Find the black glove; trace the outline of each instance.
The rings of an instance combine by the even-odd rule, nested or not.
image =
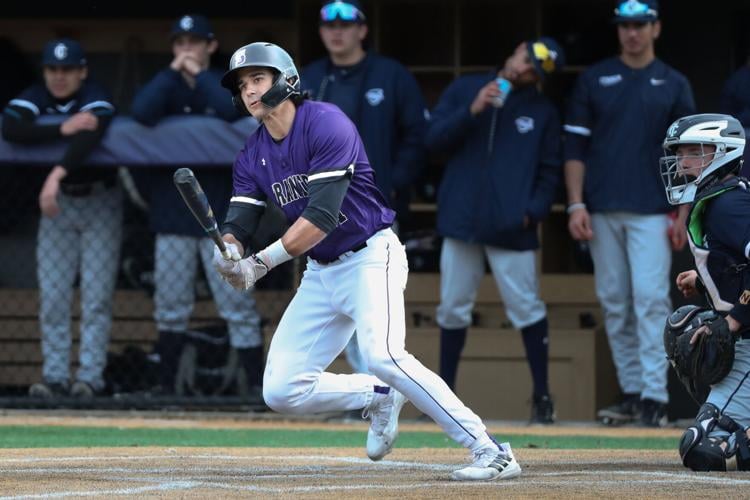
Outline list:
[[[680,371],[684,371],[698,386],[709,386],[719,382],[728,374],[732,367],[734,359],[736,338],[730,330],[725,317],[718,317],[695,328],[686,330],[677,340],[674,355],[674,361]],[[705,328],[704,333],[700,334],[694,344],[690,344],[691,337],[701,328]]]

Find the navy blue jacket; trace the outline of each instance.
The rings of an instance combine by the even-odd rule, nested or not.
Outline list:
[[[134,119],[145,125],[153,126],[164,117],[178,115],[199,115],[213,116],[228,121],[238,119],[239,115],[232,102],[230,93],[220,85],[222,72],[212,69],[197,74],[195,88],[191,88],[177,71],[167,68],[158,73],[138,91],[131,105],[131,113]],[[206,235],[183,202],[172,181],[173,171],[183,165],[175,165],[174,169],[154,168],[147,171],[144,179],[139,177],[139,186],[150,201],[150,228],[155,232],[199,237]],[[231,193],[231,163],[226,169],[216,168],[195,171],[196,175],[219,221],[223,220]]]
[[[747,180],[735,177],[731,177],[709,189],[709,193],[701,194],[691,208],[688,229],[690,247],[695,259],[696,268],[702,280],[707,298],[714,309],[727,312],[745,327],[750,327],[750,251],[750,193]]]
[[[417,178],[424,164],[424,136],[426,125],[426,107],[419,86],[411,73],[397,61],[368,51],[361,65],[357,65],[357,74],[352,74],[350,78],[358,78],[362,81],[359,89],[353,89],[357,95],[351,100],[355,103],[354,116],[349,116],[355,124],[363,141],[368,159],[375,172],[377,186],[393,206],[392,191],[405,189]],[[325,57],[315,61],[304,68],[301,75],[302,88],[316,101],[331,101],[331,93],[341,91],[346,85],[339,85],[335,78],[336,71],[329,58]]]
[[[658,59],[641,69],[630,68],[617,57],[612,57],[592,66],[579,76],[570,100],[565,123],[565,160],[580,160],[585,164],[584,199],[590,212],[606,212],[621,211],[643,214],[665,213],[673,209],[666,199],[659,169],[659,159],[662,155],[662,143],[669,125],[678,118],[695,113],[695,105],[690,84],[684,76]]]
[[[495,72],[460,77],[446,89],[432,113],[426,139],[427,147],[434,151],[447,153],[449,157],[438,194],[438,230],[441,235],[459,240],[517,250],[535,249],[539,247],[536,224],[547,215],[554,199],[561,172],[559,115],[554,105],[533,87],[513,90],[502,108],[490,107],[474,118],[468,109],[480,89],[497,76]],[[524,227],[524,216],[528,216],[531,223]]]
[[[2,133],[5,140],[30,145],[42,144],[52,142],[63,137],[60,128],[61,122],[77,113],[87,111],[98,117],[99,125],[95,131],[80,131],[66,140],[67,145],[64,154],[54,163],[64,167],[68,173],[61,184],[86,184],[101,180],[115,180],[116,174],[115,170],[83,168],[83,164],[90,154],[100,143],[115,113],[115,109],[109,92],[91,79],[86,79],[76,93],[64,100],[58,100],[52,96],[46,86],[40,83],[28,87],[16,98],[11,100],[3,112]],[[45,122],[44,117],[59,117],[60,121]]]
[[[746,135],[750,135],[747,131],[750,131],[750,65],[746,64],[740,68],[727,80],[722,91],[719,109],[719,112],[732,115],[740,121],[746,130]],[[743,166],[742,173],[743,177],[750,177],[750,148],[745,147],[744,158],[745,162]]]

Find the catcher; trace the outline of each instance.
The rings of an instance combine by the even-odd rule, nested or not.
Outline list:
[[[664,340],[667,356],[681,380],[701,406],[694,423],[681,438],[679,452],[685,466],[695,471],[726,471],[729,466],[738,470],[750,470],[750,447],[747,441],[750,424],[750,271],[750,183],[739,176],[745,143],[745,133],[739,121],[732,116],[717,114],[701,114],[684,117],[671,124],[663,143],[665,154],[660,163],[661,174],[670,204],[691,204],[687,230],[690,247],[697,269],[679,273],[676,285],[686,298],[704,294],[711,309],[701,309],[695,306],[682,306],[667,319]]]

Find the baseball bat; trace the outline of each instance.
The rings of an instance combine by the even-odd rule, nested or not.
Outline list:
[[[219,231],[217,223],[211,207],[203,190],[191,169],[187,168],[180,168],[174,172],[173,180],[185,203],[201,226],[218,247],[223,257],[227,259],[231,258],[230,252],[228,251]]]

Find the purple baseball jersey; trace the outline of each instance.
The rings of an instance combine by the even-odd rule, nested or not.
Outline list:
[[[363,144],[355,126],[339,108],[329,103],[306,101],[299,105],[289,134],[279,142],[273,139],[264,126],[260,126],[248,139],[245,146],[236,158],[233,170],[233,201],[265,206],[268,198],[281,208],[290,224],[296,221],[308,204],[308,182],[351,175],[351,182],[340,208],[338,226],[322,241],[308,252],[309,257],[323,261],[330,261],[364,242],[377,231],[392,226],[395,216],[375,184],[374,173],[369,163]]]

